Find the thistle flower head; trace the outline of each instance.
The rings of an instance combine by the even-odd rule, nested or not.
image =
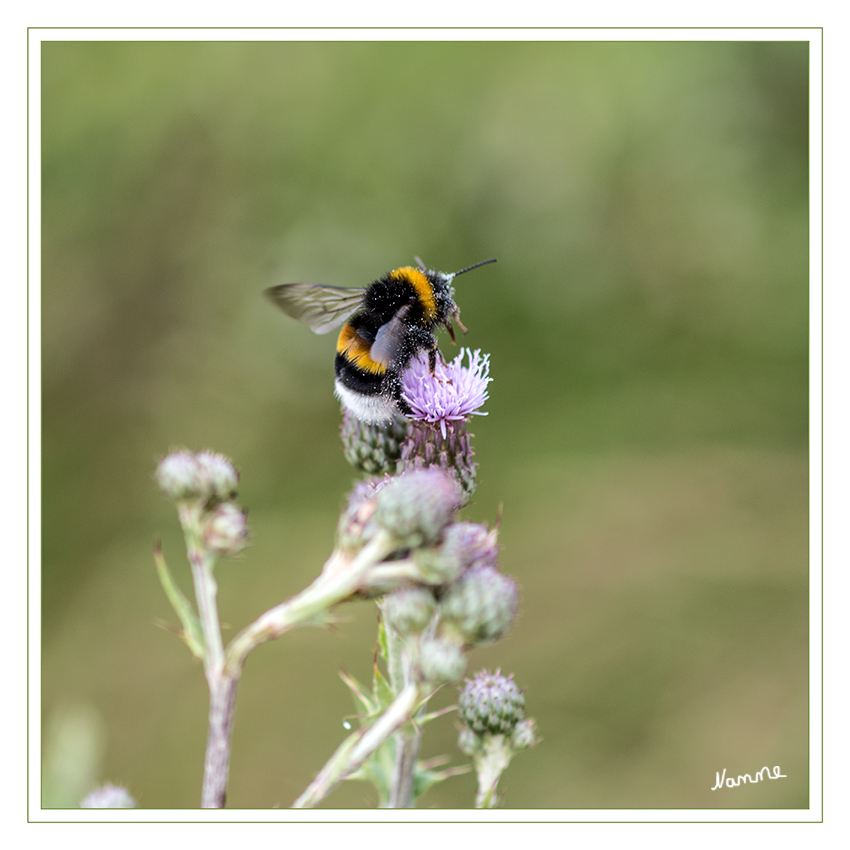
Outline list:
[[[492,380],[489,376],[489,354],[481,354],[480,350],[461,349],[457,357],[445,364],[438,359],[434,373],[430,369],[427,355],[421,354],[412,360],[401,377],[402,395],[410,409],[409,418],[439,425],[445,440],[448,423],[465,420],[472,415],[488,415],[479,409],[488,399],[487,385]],[[468,358],[469,366],[462,365],[465,354]]]
[[[410,411],[407,415],[411,423],[410,433],[404,442],[398,467],[399,471],[432,467],[439,467],[451,472],[462,486],[465,501],[470,498],[475,488],[476,466],[466,423],[472,415],[487,415],[478,409],[488,399],[489,367],[489,355],[463,348],[459,355],[448,364],[438,360],[432,374],[425,354],[415,358],[401,376],[402,395]],[[468,358],[468,365],[463,365],[464,358]]]

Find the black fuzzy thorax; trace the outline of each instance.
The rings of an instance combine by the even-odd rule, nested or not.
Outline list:
[[[337,354],[335,362],[335,374],[347,388],[366,395],[384,394],[395,399],[404,413],[406,406],[401,398],[400,376],[411,360],[419,351],[436,349],[435,326],[447,322],[454,309],[454,303],[449,285],[442,276],[429,272],[425,272],[434,297],[436,315],[426,319],[426,309],[416,288],[409,281],[386,275],[375,281],[365,290],[362,305],[348,322],[362,338],[371,343],[381,327],[394,318],[400,309],[406,307],[404,336],[401,348],[391,367],[382,375],[365,372],[352,364],[341,354]]]
[[[362,305],[350,322],[356,326],[371,327],[375,334],[380,326],[391,320],[402,306],[409,305],[408,319],[410,323],[422,326],[444,323],[451,313],[453,303],[449,287],[445,281],[434,273],[425,273],[433,293],[438,316],[429,322],[425,318],[425,309],[414,286],[404,279],[393,278],[388,274],[373,282],[365,291]],[[363,325],[356,325],[356,319],[363,320]]]

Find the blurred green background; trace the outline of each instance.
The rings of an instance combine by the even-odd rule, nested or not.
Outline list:
[[[42,45],[43,740],[45,748],[45,805],[72,805],[78,788],[103,779],[126,785],[144,808],[199,805],[207,697],[201,667],[159,621],[176,621],[156,579],[151,550],[155,534],[184,589],[191,587],[175,512],[151,480],[157,459],[171,447],[212,448],[232,457],[242,473],[240,501],[247,507],[254,541],[243,559],[218,565],[221,612],[230,634],[310,582],[331,550],[336,517],[355,476],[340,452],[338,406],[332,395],[333,338],[316,336],[272,308],[260,293],[287,280],[358,286],[420,255],[431,268],[450,271],[494,255],[500,262],[457,280],[467,343],[492,353],[490,415],[473,422],[480,484],[464,518],[493,524],[502,505],[501,565],[523,588],[520,616],[505,641],[472,653],[469,674],[485,666],[516,674],[544,741],[517,757],[502,781],[504,808],[802,807],[808,805],[808,52],[807,43],[684,43],[222,43],[47,42]],[[347,605],[338,631],[302,630],[257,650],[248,661],[237,702],[229,806],[288,807],[342,740],[353,704],[337,670],[369,679],[377,621],[373,603]],[[463,775],[426,793],[422,807],[465,808],[472,804],[474,781]],[[786,779],[712,792],[716,771],[752,772],[779,764]],[[449,753],[462,764],[452,716],[427,727],[423,755]],[[331,809],[374,805],[370,786],[348,782],[324,804]],[[450,687],[434,705],[457,699]]]

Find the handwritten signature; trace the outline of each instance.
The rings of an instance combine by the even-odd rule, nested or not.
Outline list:
[[[780,772],[780,766],[774,766],[772,776],[769,768],[765,766],[761,769],[752,777],[748,774],[738,775],[736,779],[732,777],[726,778],[726,770],[724,767],[722,775],[718,772],[716,774],[716,785],[709,790],[716,790],[726,785],[726,787],[737,787],[743,783],[756,783],[765,778],[771,779],[786,778],[788,777]]]

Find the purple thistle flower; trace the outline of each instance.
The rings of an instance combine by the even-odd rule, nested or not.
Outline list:
[[[411,409],[409,418],[439,425],[444,439],[447,433],[447,423],[466,419],[471,415],[488,415],[479,409],[488,399],[487,385],[492,380],[489,376],[489,354],[481,354],[480,350],[461,349],[457,357],[448,363],[437,361],[435,371],[431,373],[426,355],[421,354],[411,362],[402,375],[402,396]],[[469,365],[463,367],[462,363],[465,353],[469,359]]]

